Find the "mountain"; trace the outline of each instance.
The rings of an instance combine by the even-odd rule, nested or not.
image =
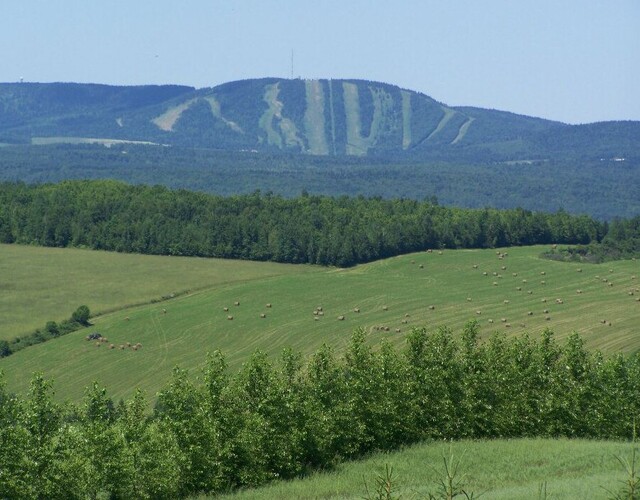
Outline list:
[[[264,78],[230,82],[215,87],[199,89],[178,85],[129,87],[70,83],[0,83],[0,143],[112,142],[129,141],[234,151],[289,152],[316,155],[344,155],[452,161],[523,161],[565,158],[636,158],[640,156],[640,122],[606,122],[577,126],[500,111],[469,107],[451,107],[420,93],[383,83],[360,80],[315,80]]]

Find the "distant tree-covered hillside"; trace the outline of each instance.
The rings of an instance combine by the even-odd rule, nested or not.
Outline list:
[[[289,200],[276,195],[256,193],[226,198],[181,190],[173,191],[163,187],[133,186],[113,181],[69,181],[53,185],[27,185],[20,183],[0,184],[0,242],[64,247],[71,246],[140,253],[218,257],[344,266],[432,248],[479,248],[550,243],[585,244],[601,240],[605,233],[605,225],[585,216],[572,216],[563,211],[548,214],[520,209],[509,210],[445,208],[434,203],[397,199],[303,196]]]
[[[521,208],[538,211],[554,212],[562,208],[571,214],[587,214],[599,220],[611,220],[617,217],[630,218],[640,214],[640,162],[601,160],[588,161],[579,159],[513,163],[449,163],[441,161],[394,162],[385,158],[340,157],[273,153],[230,152],[187,148],[131,145],[115,145],[109,148],[98,145],[58,145],[47,146],[22,146],[0,147],[0,181],[23,181],[29,183],[48,183],[71,179],[116,179],[135,184],[156,184],[223,195],[246,194],[259,190],[289,197],[298,196],[303,190],[316,195],[338,196],[342,195],[423,200],[437,198],[441,205],[474,208]]]
[[[572,156],[587,159],[620,157],[637,159],[640,155],[640,122],[613,122],[576,126],[500,111],[469,107],[453,107],[439,102],[424,94],[384,83],[364,80],[259,78],[230,82],[210,88],[195,89],[177,85],[127,87],[66,83],[0,83],[0,143],[61,142],[80,139],[123,140],[232,151],[282,151],[317,155],[383,157],[397,161],[401,159],[454,161],[461,162],[565,159]]]

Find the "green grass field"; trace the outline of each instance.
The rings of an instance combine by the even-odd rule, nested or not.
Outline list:
[[[165,384],[174,365],[192,369],[202,365],[207,351],[222,349],[234,369],[257,348],[276,356],[286,346],[309,354],[327,342],[340,351],[346,346],[353,329],[361,326],[369,330],[372,343],[388,337],[401,346],[405,334],[412,326],[424,326],[432,330],[444,324],[458,331],[468,319],[479,319],[483,337],[497,330],[515,334],[526,332],[536,336],[546,327],[552,328],[560,340],[574,331],[581,333],[588,346],[610,353],[640,350],[640,303],[636,299],[638,262],[622,261],[598,265],[580,265],[539,259],[544,247],[511,248],[502,260],[495,250],[467,250],[412,254],[345,269],[281,266],[275,264],[189,259],[144,257],[94,253],[85,256],[101,273],[86,271],[91,277],[75,293],[73,304],[86,303],[93,309],[91,300],[76,300],[85,292],[112,285],[117,275],[123,290],[130,281],[145,281],[147,274],[121,268],[125,258],[157,259],[146,272],[163,276],[171,266],[187,288],[209,287],[168,301],[120,310],[94,319],[95,326],[19,352],[0,361],[10,389],[24,391],[34,370],[54,379],[58,397],[78,400],[93,379],[105,385],[115,399],[129,395],[139,386],[152,396]],[[14,291],[15,301],[27,316],[35,293],[40,272],[32,266],[33,277],[24,269],[20,293]],[[58,284],[50,294],[61,294],[79,279],[64,279],[64,268],[60,277],[50,275],[47,281]],[[97,330],[116,345],[115,349],[83,340],[86,334]],[[118,349],[127,342],[143,344],[142,350]],[[44,254],[78,251],[41,249]],[[317,306],[323,306],[324,316],[312,315]],[[168,281],[160,280],[160,289],[166,294]],[[198,287],[189,282],[198,274]],[[192,263],[204,266],[197,271]],[[110,298],[117,303],[117,292]]]
[[[467,493],[493,500],[527,500],[539,498],[574,500],[612,498],[610,492],[617,492],[626,476],[624,470],[615,457],[631,459],[632,443],[587,441],[583,440],[519,439],[518,440],[462,441],[451,444],[441,443],[422,444],[398,452],[375,455],[365,460],[341,464],[332,472],[315,474],[305,479],[277,482],[266,487],[242,491],[221,498],[254,499],[288,498],[307,499],[315,498],[352,499],[366,497],[365,480],[372,494],[375,490],[376,475],[385,475],[385,465],[391,466],[393,471],[394,498],[421,499],[438,492],[438,480],[443,477],[443,457],[453,453],[454,462],[460,462],[459,473]],[[541,485],[545,486],[547,496],[539,496]]]
[[[74,249],[64,249],[14,245],[0,245],[0,339],[9,339],[44,327],[48,320],[58,321],[68,318],[79,305],[86,304],[94,314],[159,299],[172,293],[178,294],[185,291],[217,286],[233,282],[244,282],[282,274],[312,272],[315,268],[279,264],[195,258],[184,258],[113,253]]]

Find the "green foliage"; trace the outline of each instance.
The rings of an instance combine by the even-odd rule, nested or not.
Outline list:
[[[625,438],[631,424],[615,420],[622,411],[628,416],[640,414],[636,387],[628,383],[626,374],[638,369],[640,357],[606,359],[585,349],[579,336],[571,336],[564,345],[557,345],[548,331],[537,341],[496,337],[485,343],[477,342],[474,323],[469,323],[459,342],[444,327],[431,334],[415,329],[403,354],[398,356],[389,345],[371,346],[363,330],[355,330],[343,359],[336,359],[325,346],[306,362],[292,350],[285,350],[277,365],[257,351],[234,376],[227,373],[225,359],[219,351],[209,356],[200,383],[177,367],[169,384],[161,392],[153,415],[147,415],[144,395],[139,392],[115,408],[105,389],[93,383],[80,407],[58,405],[52,400],[51,383],[35,374],[29,395],[23,400],[8,394],[0,382],[0,435],[4,439],[0,452],[0,486],[3,495],[18,493],[29,498],[100,496],[147,498],[172,498],[262,484],[278,478],[291,479],[315,468],[329,467],[339,460],[387,450],[425,439],[491,438],[501,436],[553,436]],[[429,498],[473,497],[467,490],[460,460],[451,452],[443,457],[443,470],[437,469],[440,490]],[[391,468],[376,481],[373,495],[396,496]],[[626,465],[630,479],[626,486],[637,489],[635,454]],[[490,373],[482,381],[483,394],[477,381],[470,389],[464,373]],[[492,406],[480,424],[469,416],[468,410]],[[614,399],[600,399],[592,388],[617,392]]]
[[[88,326],[89,324],[90,311],[87,305],[81,305],[74,311],[71,317],[72,321],[74,321],[84,326]]]
[[[500,211],[487,209],[477,210],[447,208],[427,202],[397,199],[304,196],[290,200],[269,194],[256,193],[225,198],[184,191],[173,191],[160,187],[130,186],[112,181],[68,181],[57,185],[30,186],[7,183],[0,185],[0,199],[11,215],[12,236],[15,242],[48,246],[84,246],[97,249],[154,254],[216,257],[346,266],[429,248],[480,248],[548,243],[587,243],[599,240],[603,235],[605,226],[585,216],[571,216],[563,211],[552,214],[535,213],[521,209]]]
[[[73,312],[71,318],[63,321],[59,324],[54,321],[48,321],[45,326],[44,331],[38,330],[30,334],[14,337],[12,341],[0,340],[0,358],[6,357],[29,346],[35,345],[78,330],[89,325],[90,310],[85,304]]]
[[[388,158],[324,157],[287,154],[275,154],[167,148],[127,144],[106,148],[100,145],[15,146],[0,148],[0,180],[32,183],[55,182],[70,179],[117,179],[134,184],[163,185],[174,188],[202,191],[225,196],[251,193],[259,189],[263,192],[271,192],[290,198],[299,195],[304,189],[315,195],[340,196],[380,196],[384,198],[407,198],[421,200],[436,197],[442,205],[475,208],[517,208],[549,212],[562,208],[573,214],[588,214],[600,220],[611,220],[617,217],[636,217],[640,211],[640,171],[637,161],[612,162],[595,159],[554,158],[530,163],[497,163],[471,155],[457,160],[421,159],[413,161]],[[13,242],[8,218],[0,204],[0,241]],[[335,83],[331,88],[342,90]],[[336,134],[345,133],[337,127]]]
[[[458,497],[463,497],[469,500],[477,497],[472,493],[468,493],[465,489],[465,474],[460,469],[462,462],[462,457],[456,459],[450,447],[448,455],[443,452],[442,459],[443,464],[441,470],[431,466],[432,471],[438,476],[438,490],[436,494],[430,493],[428,496],[429,500],[451,500]]]
[[[374,488],[371,492],[365,478],[364,483],[366,494],[364,497],[367,500],[391,500],[396,499],[398,500],[403,497],[394,494],[394,489],[396,486],[396,480],[393,474],[393,469],[394,468],[385,463],[385,470],[383,474],[377,474],[374,480]]]

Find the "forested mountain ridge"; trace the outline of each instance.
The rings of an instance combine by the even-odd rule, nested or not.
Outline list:
[[[0,83],[0,143],[45,143],[92,139],[149,142],[169,145],[239,151],[287,152],[337,156],[374,156],[398,159],[479,160],[503,161],[573,157],[634,158],[640,156],[640,122],[607,122],[577,126],[500,111],[469,107],[451,107],[420,93],[383,83],[360,80],[295,79],[264,78],[237,81],[202,89],[175,85],[127,87],[68,83]]]

